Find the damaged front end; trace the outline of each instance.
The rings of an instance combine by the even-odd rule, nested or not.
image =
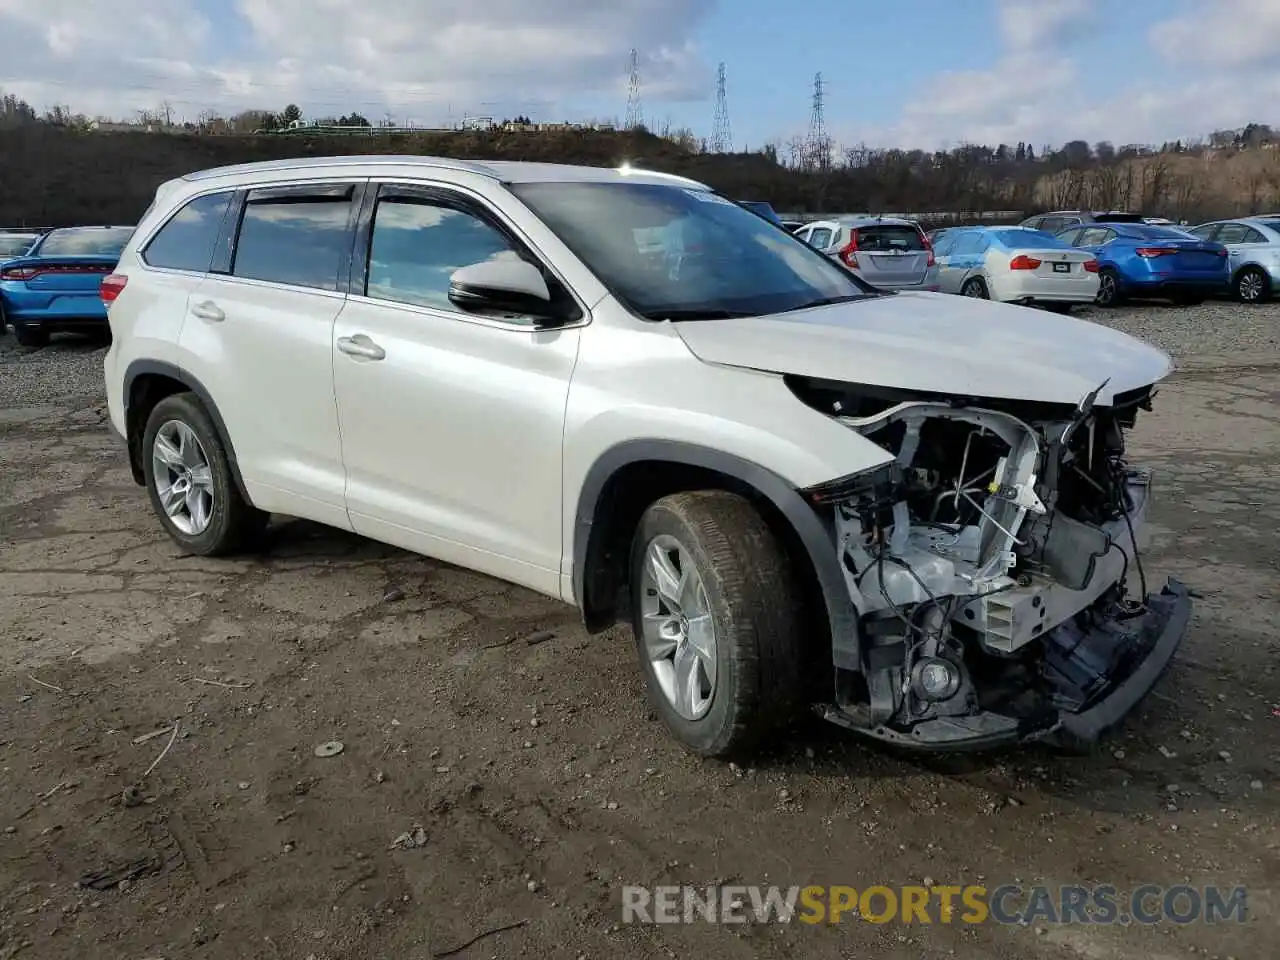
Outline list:
[[[792,378],[790,387],[804,402],[832,416],[895,456],[888,465],[804,491],[814,506],[830,513],[839,560],[862,627],[857,651],[835,649],[836,697],[823,711],[832,720],[888,742],[929,749],[979,748],[1036,739],[1076,745],[1091,742],[1124,717],[1155,683],[1185,635],[1191,606],[1187,589],[1173,580],[1148,595],[1140,550],[1151,490],[1151,475],[1126,463],[1124,435],[1154,395],[1150,386],[1096,402],[1106,384],[1075,406],[930,396]],[[1143,585],[1137,598],[1127,592],[1131,578]]]

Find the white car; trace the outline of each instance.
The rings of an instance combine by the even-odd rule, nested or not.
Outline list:
[[[302,159],[205,171],[163,184],[103,290],[114,338],[104,364],[110,417],[165,531],[189,553],[212,556],[251,547],[271,512],[312,519],[522,585],[579,607],[591,633],[629,621],[649,694],[671,733],[690,750],[719,757],[762,742],[804,705],[864,735],[930,750],[1039,739],[1088,743],[1122,718],[1153,685],[1187,630],[1190,595],[1173,580],[1147,594],[1139,546],[1151,478],[1125,460],[1123,437],[1172,365],[1165,354],[1120,332],[1055,316],[1028,325],[1021,309],[934,294],[877,292],[802,242],[694,181],[643,171],[386,156]],[[1135,597],[1125,586],[1130,573],[1145,586]]]
[[[799,238],[842,264],[862,279],[882,290],[936,292],[939,286],[934,251],[929,240],[917,222],[906,219],[865,215],[852,215],[808,223],[795,232]]]
[[[1026,305],[1040,305],[1063,312],[1069,311],[1072,306],[1090,304],[1095,301],[1099,287],[1099,264],[1094,256],[1041,231],[1024,227],[966,227],[949,229],[936,240],[940,292]]]

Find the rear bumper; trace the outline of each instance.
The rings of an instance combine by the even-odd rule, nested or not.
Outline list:
[[[915,725],[909,734],[883,727],[868,730],[835,706],[825,705],[818,711],[827,719],[883,742],[923,752],[951,752],[987,750],[1023,743],[1040,742],[1076,749],[1093,745],[1123,721],[1149,693],[1166,670],[1188,631],[1192,605],[1189,589],[1171,578],[1159,593],[1148,594],[1144,612],[1128,619],[1103,621],[1074,635],[1071,643],[1104,648],[1114,643],[1117,628],[1136,639],[1136,662],[1129,664],[1123,675],[1110,679],[1102,690],[1079,710],[1059,709],[1032,719],[1017,719],[989,712],[966,717],[935,720]]]
[[[1201,296],[1208,298],[1226,293],[1229,288],[1229,279],[1225,277],[1211,279],[1189,278],[1168,278],[1157,280],[1129,281],[1122,284],[1124,291],[1133,296],[1150,296],[1154,297],[1173,296]]]

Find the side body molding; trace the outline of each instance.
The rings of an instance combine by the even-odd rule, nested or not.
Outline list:
[[[587,618],[588,629],[603,629],[610,624],[593,622],[585,602],[586,572],[597,559],[602,537],[593,538],[599,501],[610,478],[619,470],[633,463],[648,461],[672,463],[709,470],[730,477],[767,499],[794,529],[816,574],[830,625],[833,663],[838,668],[862,673],[859,620],[838,561],[833,531],[782,477],[757,464],[711,448],[676,441],[653,439],[640,439],[621,443],[603,452],[589,470],[579,495],[574,527],[572,584],[575,599]]]

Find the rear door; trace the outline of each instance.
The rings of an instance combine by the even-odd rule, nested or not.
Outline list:
[[[927,280],[929,253],[922,232],[916,227],[905,224],[872,224],[857,228],[857,258],[861,276],[874,285],[890,288],[922,284]]]
[[[332,337],[334,324],[345,303],[345,286],[352,254],[356,208],[365,180],[352,179],[256,188],[238,193],[226,220],[228,242],[215,253],[212,270],[192,292],[179,340],[179,365],[203,383],[222,416],[251,500],[261,509],[304,517],[349,529],[333,379]]]
[[[1258,252],[1268,242],[1262,233],[1247,224],[1233,222],[1222,224],[1213,240],[1227,247],[1232,273],[1247,263],[1256,261]]]

